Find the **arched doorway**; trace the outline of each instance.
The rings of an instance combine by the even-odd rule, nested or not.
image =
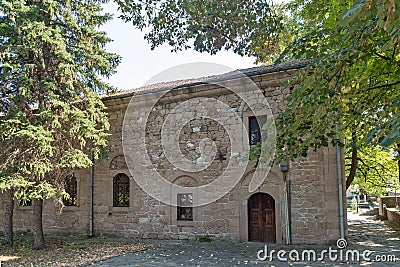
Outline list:
[[[275,201],[271,195],[264,193],[254,193],[248,200],[248,227],[249,241],[254,241],[270,243],[276,243],[276,232],[275,209]]]

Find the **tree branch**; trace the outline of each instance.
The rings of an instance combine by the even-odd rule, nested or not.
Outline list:
[[[388,60],[392,60],[392,58],[382,55],[376,52],[374,52],[375,55],[383,59]]]
[[[357,153],[356,141],[357,141],[356,131],[354,130],[352,133],[352,146],[351,163],[349,175],[346,180],[346,189],[348,189],[353,181],[356,174],[357,166],[357,158],[358,160]]]
[[[373,87],[368,88],[366,89],[367,91],[372,90],[379,89],[390,86],[394,86],[398,84],[400,84],[400,80],[398,81],[393,83],[381,85]]]

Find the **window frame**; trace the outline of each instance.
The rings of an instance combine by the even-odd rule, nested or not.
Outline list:
[[[177,196],[177,202],[176,211],[177,213],[176,220],[180,222],[184,221],[187,222],[192,222],[194,221],[193,206],[193,194],[191,193],[178,193]],[[191,200],[185,202],[188,202],[186,203],[180,203],[180,200],[184,195],[189,196],[191,196],[187,198]],[[186,218],[181,217],[182,214],[187,213],[188,213],[188,210],[192,217]]]
[[[131,206],[130,203],[131,199],[130,194],[131,189],[130,188],[130,180],[129,176],[124,173],[118,173],[113,177],[112,184],[112,190],[113,188],[112,195],[112,206],[115,208],[128,208]],[[122,196],[125,200],[119,203],[120,199],[120,194],[122,194]],[[118,180],[115,180],[120,178],[122,178],[126,181],[116,181]],[[119,182],[119,184],[116,183]],[[121,192],[124,191],[126,192]]]
[[[266,132],[262,130],[263,125],[260,126],[259,123],[260,122],[264,124],[267,120],[267,115],[251,115],[253,116],[248,116],[247,125],[248,143],[250,146],[257,145],[257,144],[266,140]],[[252,135],[255,129],[251,127],[255,125],[253,124],[256,123],[257,127],[257,140],[255,141],[252,140]]]
[[[64,185],[64,191],[70,195],[70,199],[62,199],[64,207],[77,207],[78,205],[78,184],[78,180],[75,175],[70,175],[66,177],[65,176]],[[68,192],[70,188],[68,184],[68,182],[74,181],[74,184],[75,190],[74,194],[71,194],[71,192]],[[75,203],[69,203],[72,199],[72,202],[75,198]]]

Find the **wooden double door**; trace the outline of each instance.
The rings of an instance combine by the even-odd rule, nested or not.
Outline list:
[[[264,193],[256,193],[251,196],[248,200],[248,227],[249,241],[253,241],[271,243],[276,243],[276,233],[275,210],[275,202],[272,196],[268,194]]]

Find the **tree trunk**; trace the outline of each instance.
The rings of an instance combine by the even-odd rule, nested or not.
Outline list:
[[[399,184],[400,182],[400,144],[397,144],[398,151],[397,149],[398,156],[397,154],[398,158],[398,172]]]
[[[358,157],[357,153],[356,140],[356,134],[354,131],[352,134],[352,148],[351,163],[349,175],[346,180],[346,190],[349,188],[354,179],[356,174]]]
[[[10,190],[5,191],[5,201],[6,205],[5,210],[5,218],[4,227],[5,235],[3,243],[5,245],[9,245],[13,244],[13,218],[14,198],[14,190],[12,189],[8,189]]]
[[[34,245],[33,249],[40,250],[45,248],[45,243],[43,231],[42,218],[43,200],[41,199],[34,199],[32,200],[33,210],[33,217],[34,215],[33,222],[33,227],[34,241]]]

